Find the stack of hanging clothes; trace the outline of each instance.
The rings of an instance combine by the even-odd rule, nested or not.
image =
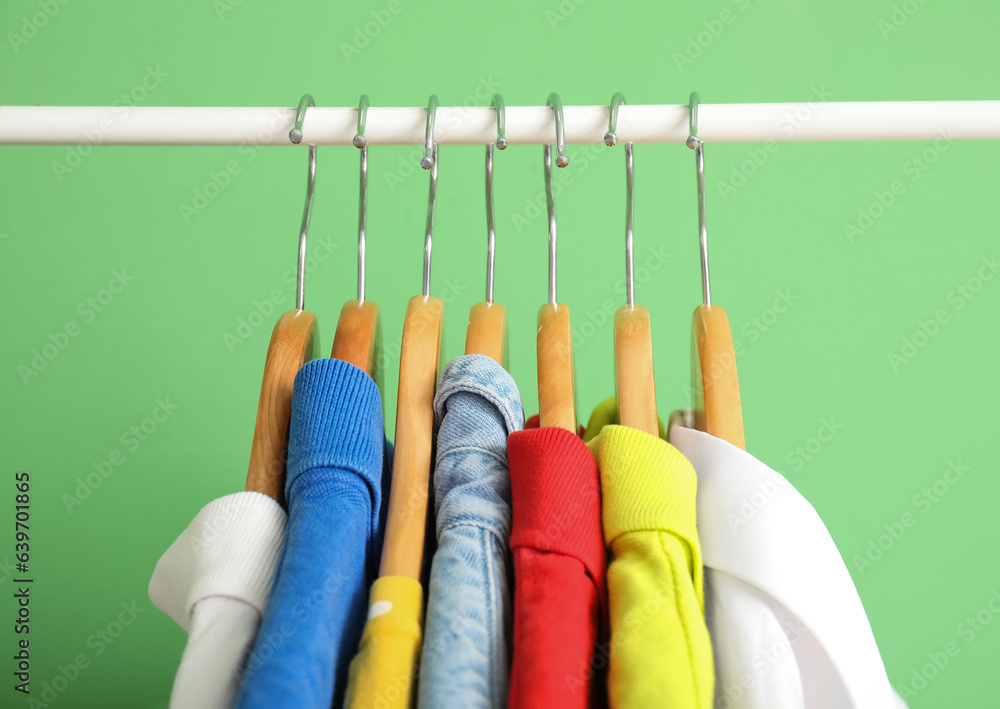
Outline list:
[[[863,606],[833,541],[816,512],[785,478],[746,452],[706,433],[675,424],[658,436],[617,425],[614,398],[599,405],[580,434],[525,421],[517,385],[503,367],[483,355],[465,355],[444,368],[435,399],[435,461],[431,486],[432,563],[422,580],[377,576],[391,472],[379,390],[365,372],[338,360],[315,360],[304,365],[295,378],[283,505],[257,492],[238,492],[207,504],[158,561],[149,586],[150,599],[188,633],[169,704],[176,708],[284,707],[297,709],[419,707],[675,709],[883,709],[906,706],[891,688]]]

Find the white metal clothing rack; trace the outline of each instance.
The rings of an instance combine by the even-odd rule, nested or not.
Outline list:
[[[818,91],[816,101],[769,104],[700,104],[698,134],[704,142],[935,140],[940,139],[1000,139],[1000,101],[829,102]],[[132,145],[290,145],[288,133],[294,122],[295,108],[133,107],[120,105],[111,107],[0,106],[0,144],[42,145],[77,144]],[[617,133],[620,142],[651,143],[682,143],[687,139],[689,114],[687,105],[623,105],[620,109]],[[489,107],[441,107],[437,111],[434,139],[437,144],[486,144],[496,139],[496,113]],[[372,108],[368,109],[366,135],[369,145],[422,145],[425,137],[426,108]],[[303,125],[304,145],[350,145],[357,129],[356,107],[317,107],[309,108]],[[510,144],[546,144],[555,141],[553,109],[542,106],[507,106],[506,111],[506,134]],[[568,144],[599,143],[608,129],[609,107],[605,106],[565,106],[565,137]]]

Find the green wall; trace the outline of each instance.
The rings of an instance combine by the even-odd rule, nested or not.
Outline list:
[[[294,305],[289,282],[303,197],[305,152],[285,149],[84,146],[0,147],[0,441],[6,497],[0,497],[0,658],[0,705],[27,706],[14,689],[14,473],[31,472],[31,696],[47,701],[42,689],[82,654],[87,665],[55,695],[56,707],[164,707],[185,635],[147,600],[147,582],[157,558],[205,502],[243,487],[263,362],[273,315],[233,348],[223,338],[278,288],[281,311]],[[996,273],[1000,144],[941,140],[936,142],[710,145],[706,152],[714,300],[728,310],[736,340],[749,451],[786,474],[822,514],[858,586],[893,684],[909,686],[911,707],[992,706],[1000,623],[989,623],[1000,604],[996,453],[1000,280]],[[436,92],[442,105],[486,104],[495,90],[511,105],[540,104],[555,89],[566,104],[605,104],[619,90],[633,103],[684,103],[695,88],[706,103],[1000,98],[1000,5],[969,0],[729,1],[685,4],[572,0],[485,5],[467,2],[268,3],[252,0],[152,3],[6,0],[0,9],[0,103],[18,105],[291,106],[307,91],[322,105],[352,106],[367,92],[373,105],[422,106]],[[570,168],[559,174],[560,296],[573,309],[580,418],[613,390],[612,331],[601,304],[621,297],[624,193],[622,149],[570,145]],[[693,156],[683,145],[637,146],[636,255],[644,265],[636,297],[652,311],[659,405],[662,412],[688,404],[690,315],[700,296]],[[534,316],[546,293],[546,220],[534,203],[543,196],[541,148],[514,146],[495,157],[498,244],[496,297],[510,313],[512,369],[529,412],[535,410]],[[374,147],[370,152],[369,297],[381,304],[386,344],[398,343],[406,299],[419,291],[427,176],[414,166],[415,148]],[[445,357],[462,353],[466,313],[484,290],[483,148],[442,147],[432,291],[448,300]],[[306,303],[319,317],[323,351],[329,349],[339,307],[355,290],[357,150],[320,148]],[[184,209],[228,164],[234,174],[195,215]],[[69,498],[96,465],[113,472],[78,505]],[[129,432],[164,403],[176,408],[142,440]],[[136,603],[137,617],[117,638],[101,639],[125,605]],[[50,338],[68,340],[42,370],[24,374]],[[386,419],[393,421],[397,361],[386,368]],[[384,23],[374,36],[355,35],[376,17]]]

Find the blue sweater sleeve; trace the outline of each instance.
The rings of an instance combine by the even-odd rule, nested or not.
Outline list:
[[[381,536],[381,505],[385,441],[379,392],[374,382],[360,369],[339,360],[321,359],[304,364],[296,376],[292,404],[286,486],[289,517],[286,540],[261,628],[247,666],[237,708],[272,709],[283,707],[327,709],[342,704],[348,666],[359,641],[366,613],[368,586],[375,576]]]
[[[432,560],[418,690],[418,706],[422,709],[449,707],[506,709],[511,605],[508,576],[508,545],[511,521],[509,468],[506,453],[507,435],[523,427],[523,412],[517,388],[509,374],[488,356],[470,355],[456,358],[444,370],[435,403],[437,453],[433,481],[438,547]]]

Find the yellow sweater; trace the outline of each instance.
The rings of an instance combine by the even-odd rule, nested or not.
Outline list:
[[[611,709],[653,708],[686,709],[711,709],[713,704],[714,674],[712,648],[704,616],[703,568],[696,526],[696,475],[689,461],[668,442],[638,430],[606,423],[614,419],[614,399],[598,407],[585,436],[600,468],[603,501],[602,516],[605,540],[613,556],[608,571],[610,628],[608,689]]]
[[[368,617],[361,640],[358,653],[351,662],[344,709],[406,709],[415,705],[417,672],[422,635],[423,594],[421,584],[413,579],[396,575],[378,578],[371,587]]]

